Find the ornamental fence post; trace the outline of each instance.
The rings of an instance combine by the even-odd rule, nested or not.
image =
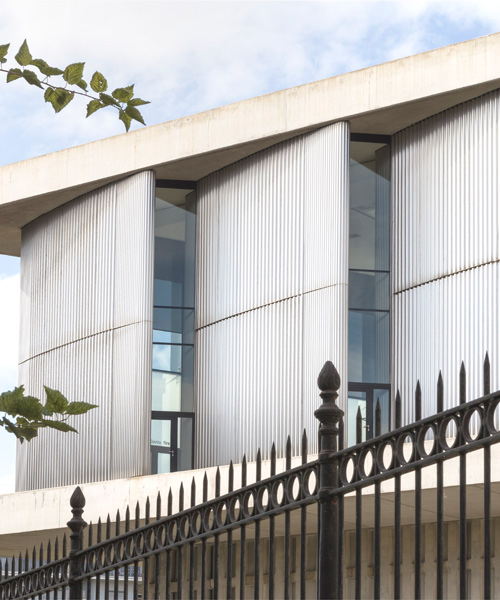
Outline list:
[[[318,377],[318,385],[323,403],[314,413],[315,417],[320,421],[319,434],[320,445],[319,452],[319,545],[318,568],[318,597],[323,600],[341,598],[339,559],[339,499],[337,495],[332,497],[331,493],[338,488],[339,476],[339,465],[336,457],[339,432],[339,422],[345,413],[335,403],[340,385],[340,376],[332,362],[327,361],[323,367]]]
[[[87,524],[82,517],[83,509],[85,505],[85,498],[79,485],[73,493],[70,499],[70,503],[73,516],[67,524],[71,531],[70,538],[69,567],[69,575],[68,579],[70,600],[81,600],[82,596],[82,582],[75,579],[81,575],[80,564],[76,554],[82,550],[83,542],[83,537],[82,533]]]

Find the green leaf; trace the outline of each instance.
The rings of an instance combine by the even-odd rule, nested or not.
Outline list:
[[[26,66],[30,64],[32,60],[32,56],[29,51],[26,39],[21,46],[18,52],[15,56],[15,60],[22,66]]]
[[[128,103],[129,106],[136,106],[148,104],[151,102],[147,101],[146,101],[139,98],[132,98]]]
[[[23,72],[18,68],[11,68],[7,74],[7,80],[6,78],[7,83],[23,77]]]
[[[133,94],[134,85],[123,88],[118,88],[113,91],[112,94],[113,97],[120,102],[128,102],[132,98]]]
[[[42,74],[46,76],[52,76],[64,74],[62,70],[54,67],[50,67],[43,59],[33,59],[29,65],[35,66],[39,69]]]
[[[100,101],[96,99],[95,100],[91,100],[87,105],[87,112],[86,117],[88,117],[94,113],[101,108],[105,107],[106,105]]]
[[[131,121],[131,117],[122,110],[120,110],[119,113],[119,118],[124,124],[127,132],[128,132],[130,127]]]
[[[56,413],[62,414],[65,412],[68,405],[68,400],[58,391],[44,386],[45,392],[46,392],[47,400],[45,404],[45,408]]]
[[[32,71],[27,69],[24,69],[22,73],[25,80],[31,85],[35,85],[43,89],[43,87],[35,72]]]
[[[69,91],[62,88],[47,88],[44,95],[45,101],[51,103],[56,113],[60,112],[61,110],[65,108],[74,97],[74,93]]]
[[[81,79],[76,85],[85,91],[87,91],[88,84],[84,81],[86,80]]]
[[[4,417],[0,422],[0,424],[4,426],[5,430],[9,432],[14,434],[20,441],[22,444],[25,439],[29,441],[38,435],[38,431],[37,428],[29,426],[24,426],[20,427],[11,422],[10,420]]]
[[[111,96],[107,94],[101,92],[99,96],[101,100],[105,105],[110,106],[108,105],[118,106],[118,102]]]
[[[73,432],[78,433],[76,429],[71,426],[67,423],[62,421],[52,420],[42,420],[42,424],[47,427],[61,431],[66,432],[72,431]]]
[[[70,415],[74,415],[85,414],[90,410],[97,407],[99,405],[96,405],[84,402],[70,402],[67,407],[66,414]]]
[[[19,415],[23,417],[32,421],[40,421],[42,418],[42,405],[38,399],[34,397],[30,396],[26,396],[19,399],[17,406],[17,410]]]
[[[6,55],[7,55],[10,44],[3,44],[5,45],[0,45],[0,63],[3,63],[7,62]]]
[[[145,125],[145,123],[141,114],[139,110],[133,106],[128,105],[125,109],[125,112],[128,116],[144,125]]]
[[[16,416],[18,413],[18,405],[20,400],[23,396],[24,390],[24,386],[19,386],[13,390],[5,392],[0,395],[0,411],[8,413],[12,416]]]
[[[74,85],[81,81],[83,74],[84,67],[85,63],[81,62],[82,63],[74,63],[67,66],[63,73],[63,78],[68,84]]]
[[[97,93],[106,91],[108,87],[107,81],[105,77],[101,73],[96,71],[93,75],[91,80],[90,85],[93,91]]]

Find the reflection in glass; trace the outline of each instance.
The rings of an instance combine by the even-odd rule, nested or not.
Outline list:
[[[390,194],[390,146],[381,143],[351,142],[350,182],[349,265],[349,296],[348,357],[349,390],[348,413],[348,444],[355,443],[355,420],[358,407],[362,408],[363,418],[363,440],[374,435],[374,412],[377,398],[380,397],[383,423],[381,429],[387,429],[390,417]],[[375,386],[384,384],[381,390]]]

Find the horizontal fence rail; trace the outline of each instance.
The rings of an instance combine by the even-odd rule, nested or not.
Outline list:
[[[200,483],[193,478],[189,491],[180,485],[174,514],[174,493],[169,489],[165,506],[160,492],[153,507],[148,498],[142,512],[138,502],[134,510],[87,526],[82,516],[86,501],[80,487],[72,494],[69,544],[66,539],[0,562],[0,600],[35,597],[80,599],[137,598],[309,598],[494,597],[492,574],[495,567],[500,573],[500,545],[495,555],[495,536],[491,534],[494,515],[500,516],[500,507],[492,507],[491,447],[500,441],[500,392],[490,393],[490,366],[487,354],[483,366],[483,396],[467,403],[465,395],[466,371],[462,364],[458,405],[444,411],[444,383],[440,373],[436,391],[436,415],[422,418],[420,383],[415,388],[413,424],[401,426],[401,398],[398,392],[393,404],[394,430],[381,435],[381,405],[375,409],[375,438],[362,442],[362,411],[356,415],[356,444],[344,449],[343,412],[336,404],[341,379],[331,362],[326,363],[317,380],[323,404],[314,412],[319,421],[320,452],[317,460],[308,461],[308,440],[304,431],[299,465],[293,467],[290,437],[281,463],[273,444],[270,461],[263,462],[258,454],[251,482],[245,456],[238,470],[230,463],[225,481],[218,467],[210,494],[207,472]],[[467,489],[467,454],[479,450],[481,454],[482,523],[480,527],[468,520]],[[451,542],[450,523],[445,521],[445,461],[457,457],[456,565],[447,555]],[[424,516],[423,474],[431,467],[436,484],[424,491],[435,498],[435,512],[429,523],[428,505]],[[482,557],[471,557],[472,536],[476,547],[480,530]],[[412,511],[410,541],[401,534],[408,529],[408,510]],[[390,536],[387,523],[387,493],[391,501]],[[432,573],[428,565],[429,539],[433,548]],[[401,485],[408,473],[413,477],[411,487]],[[474,572],[471,566],[473,558],[481,566]]]

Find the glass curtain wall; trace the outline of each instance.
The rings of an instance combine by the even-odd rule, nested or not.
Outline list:
[[[195,191],[187,183],[185,188],[168,187],[157,180],[156,194],[155,225],[153,343],[151,454],[151,473],[164,473],[193,468],[194,418],[194,320],[195,232],[196,225],[195,204]]]
[[[382,432],[389,430],[390,416],[390,148],[389,144],[352,141],[350,161],[349,272],[348,372],[349,377],[348,412],[348,441],[350,445],[356,443],[356,418],[359,409],[362,416],[362,441],[375,436],[375,410],[378,401],[381,408]]]

